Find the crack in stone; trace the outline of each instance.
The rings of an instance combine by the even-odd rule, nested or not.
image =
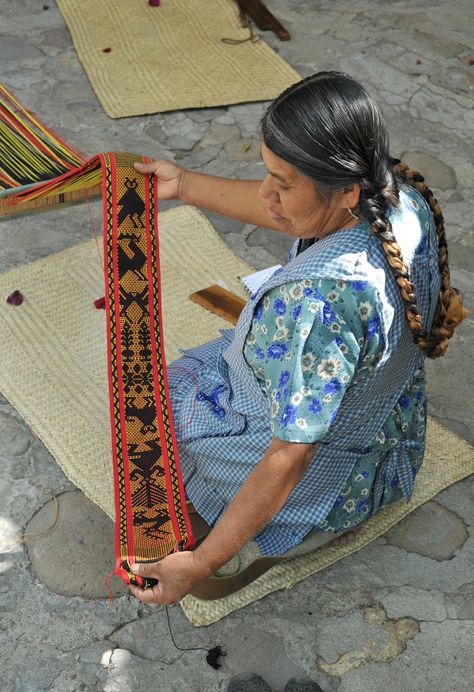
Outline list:
[[[342,676],[354,669],[366,666],[375,663],[389,663],[406,649],[407,642],[415,637],[420,631],[419,622],[412,618],[406,617],[391,620],[387,618],[386,611],[380,603],[364,608],[364,616],[367,623],[381,626],[388,632],[390,639],[381,650],[373,639],[368,640],[361,649],[347,652],[343,654],[333,663],[329,663],[323,659],[318,660],[318,664],[321,670],[331,676]]]
[[[58,674],[51,680],[50,685],[50,689],[52,688],[55,682],[60,676],[63,671],[61,669]]]

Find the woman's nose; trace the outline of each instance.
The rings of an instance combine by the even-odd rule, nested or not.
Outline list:
[[[260,195],[265,199],[272,199],[272,201],[279,202],[279,197],[277,192],[273,188],[269,180],[269,175],[263,181],[260,187]]]

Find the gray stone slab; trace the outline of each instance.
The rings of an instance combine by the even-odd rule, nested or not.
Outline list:
[[[26,529],[26,534],[40,534],[26,543],[34,573],[43,584],[56,593],[69,596],[81,596],[87,598],[107,598],[104,577],[115,568],[114,524],[106,514],[93,503],[80,490],[62,494],[57,499],[59,506],[59,513],[57,521],[52,530],[47,529],[53,525],[56,514],[56,501],[50,501],[35,514]],[[115,578],[110,582],[114,596],[125,594],[127,590],[120,580]]]
[[[12,61],[16,63],[25,61],[36,60],[43,58],[42,54],[23,36],[16,36],[0,35],[0,61]]]
[[[225,147],[229,160],[234,161],[254,161],[260,159],[260,143],[256,139],[250,138],[228,142]]]
[[[369,639],[372,643],[371,646],[374,651],[381,652],[390,639],[389,633],[378,623],[368,622],[362,611],[356,611],[343,618],[330,618],[320,622],[320,632],[317,642],[318,655],[328,663],[334,663],[343,655],[350,651],[362,649]]]
[[[249,247],[258,248],[271,248],[271,253],[279,258],[279,263],[283,264],[287,262],[289,250],[293,241],[287,235],[269,229],[261,228],[257,228],[248,236],[247,241]]]
[[[455,620],[470,620],[474,621],[474,583],[472,581],[461,586],[452,594],[446,594],[445,600],[447,613],[449,617]]]
[[[258,673],[274,690],[281,691],[290,677],[299,677],[305,675],[305,671],[296,665],[288,656],[285,650],[284,642],[279,638],[257,629],[247,624],[242,624],[234,630],[227,643],[228,651],[225,661],[228,668],[235,673],[243,671]]]
[[[441,504],[461,517],[468,527],[472,527],[474,523],[474,514],[473,510],[474,504],[474,475],[473,475],[447,488],[437,495],[436,502]]]
[[[393,619],[408,616],[420,621],[444,621],[447,617],[447,612],[445,604],[445,595],[443,592],[434,590],[429,591],[409,586],[404,586],[395,590],[383,589],[374,593],[375,599],[383,605],[389,618]]]
[[[404,151],[401,156],[402,161],[421,173],[425,178],[427,183],[430,187],[439,188],[443,190],[455,188],[457,185],[456,175],[453,169],[437,158],[425,152],[415,151]]]
[[[431,501],[416,510],[396,526],[388,531],[385,536],[388,543],[403,548],[408,551],[439,560],[448,560],[452,558],[465,542],[468,536],[465,524],[456,514],[435,502]]]
[[[408,642],[405,652],[387,665],[372,665],[353,670],[343,677],[339,688],[340,692],[379,692],[384,689],[393,692],[408,692],[437,690],[441,692],[469,692],[472,688],[472,668],[471,655],[474,632],[474,622],[461,622],[447,621],[443,623],[433,623],[421,624],[419,634],[412,640]]]

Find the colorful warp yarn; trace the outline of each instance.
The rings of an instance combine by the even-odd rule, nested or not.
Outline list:
[[[144,159],[132,153],[101,153],[82,165],[51,180],[39,183],[13,199],[20,206],[29,203],[29,196],[38,201],[44,196],[59,195],[74,182],[77,187],[100,184],[103,197],[104,235],[104,261],[106,296],[108,368],[116,514],[116,572],[127,584],[131,581],[145,588],[153,585],[155,580],[145,580],[130,573],[131,562],[153,562],[173,552],[192,548],[194,541],[186,505],[168,389],[164,351],[161,300],[156,177],[139,175],[132,166],[135,161]]]
[[[0,83],[0,217],[20,214],[78,201],[100,195],[100,179],[89,180],[85,173],[80,180],[68,177],[69,173],[85,164],[85,157],[72,149],[35,117],[31,112],[24,108],[4,86]],[[56,185],[49,186],[47,195],[43,190],[41,182],[56,180]],[[40,183],[39,195],[34,192]],[[60,183],[63,176],[67,178],[61,186]]]

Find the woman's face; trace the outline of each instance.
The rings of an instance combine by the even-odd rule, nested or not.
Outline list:
[[[277,156],[262,141],[261,150],[263,160],[268,172],[260,188],[260,195],[265,200],[270,218],[281,230],[294,237],[303,238],[323,237],[334,230],[352,227],[356,222],[350,215],[346,208],[356,206],[359,192],[353,189],[334,192],[329,200],[321,195],[310,178],[300,174],[294,166]],[[351,203],[354,197],[355,203]]]

